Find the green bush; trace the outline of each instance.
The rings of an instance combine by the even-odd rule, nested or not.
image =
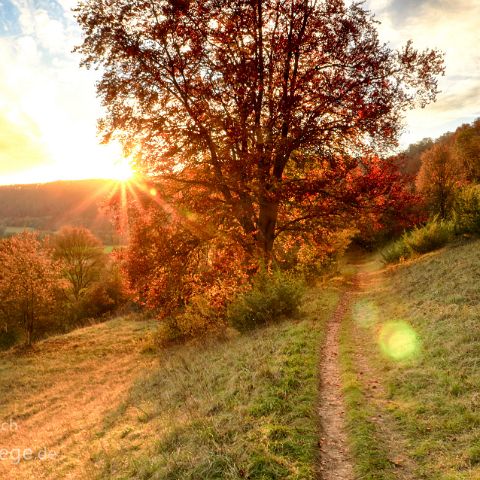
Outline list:
[[[480,186],[470,186],[465,188],[458,190],[455,196],[453,211],[453,219],[455,226],[456,233],[460,234],[465,233],[471,233],[480,234]]]
[[[396,263],[411,256],[412,252],[407,246],[405,242],[403,237],[388,245],[381,253],[382,259],[385,264]]]
[[[265,272],[258,273],[253,282],[250,290],[237,296],[235,300],[229,305],[227,315],[228,322],[236,329],[242,331],[248,330],[264,324],[277,321],[286,316],[293,315],[298,311],[305,289],[304,282],[297,277],[285,274],[278,271],[272,274]]]
[[[435,218],[424,226],[419,228],[416,228],[407,234],[404,234],[404,241],[406,245],[412,252],[420,254],[427,253],[442,247],[454,238],[454,226],[453,222]]]
[[[418,227],[409,232],[405,232],[401,238],[391,244],[380,253],[385,264],[394,263],[411,257],[417,254],[424,254],[442,247],[453,239],[455,231],[454,222],[435,218],[422,227]]]

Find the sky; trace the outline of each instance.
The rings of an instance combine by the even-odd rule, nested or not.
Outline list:
[[[44,182],[58,179],[99,178],[112,176],[112,172],[126,168],[118,145],[100,145],[96,136],[96,120],[102,114],[95,92],[96,74],[79,68],[80,57],[72,52],[73,47],[80,42],[80,32],[71,12],[76,0],[0,0],[0,134],[0,184]],[[417,48],[436,47],[446,52],[447,73],[440,81],[441,92],[436,103],[424,109],[411,112],[407,115],[405,132],[401,139],[402,147],[430,136],[434,138],[480,116],[480,0],[367,0],[366,5],[381,23],[378,27],[381,39],[398,48],[411,38]]]

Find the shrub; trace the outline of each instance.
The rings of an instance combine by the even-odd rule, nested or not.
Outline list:
[[[381,252],[384,263],[394,263],[413,256],[416,254],[423,254],[440,248],[452,240],[455,232],[453,222],[434,218],[422,227],[418,227],[409,232],[405,232],[400,239],[394,242]]]
[[[237,296],[235,300],[229,305],[227,315],[228,321],[232,326],[241,331],[249,330],[257,326],[271,322],[277,321],[284,316],[291,315],[296,313],[301,302],[305,289],[304,283],[295,276],[283,274],[279,271],[272,274],[266,272],[262,272],[257,275],[253,281],[251,289]]]
[[[404,236],[404,241],[409,249],[416,253],[423,254],[440,248],[453,239],[454,233],[454,224],[450,221],[434,219],[421,228],[416,228]]]
[[[226,326],[226,322],[222,318],[219,310],[212,307],[209,298],[205,295],[198,295],[191,298],[190,301],[183,310],[176,314],[162,319],[156,337],[156,343],[163,345],[171,343],[182,342],[191,339],[203,336],[207,334],[222,331]]]
[[[407,246],[405,242],[403,237],[388,245],[381,253],[382,259],[385,264],[396,263],[411,256],[411,250]]]
[[[455,226],[456,233],[480,233],[480,188],[477,186],[470,186],[457,191],[455,198],[453,210],[453,219]]]

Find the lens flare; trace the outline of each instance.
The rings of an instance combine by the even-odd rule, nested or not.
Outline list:
[[[407,322],[401,321],[391,321],[383,325],[380,331],[379,338],[379,344],[382,351],[386,356],[394,360],[398,361],[411,359],[418,355],[420,348],[420,340],[417,334],[411,326]]]

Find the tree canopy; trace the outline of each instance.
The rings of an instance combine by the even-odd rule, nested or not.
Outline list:
[[[86,0],[79,4],[75,14],[84,32],[84,43],[78,47],[86,67],[102,69],[97,91],[107,112],[98,125],[105,141],[118,137],[128,153],[134,152],[141,169],[177,192],[174,197],[177,207],[201,215],[222,232],[237,240],[248,252],[259,251],[270,257],[276,239],[287,234],[294,236],[331,224],[349,223],[382,195],[388,204],[390,189],[380,169],[369,167],[373,156],[395,146],[402,127],[402,113],[408,108],[426,105],[437,97],[437,78],[443,71],[443,56],[435,50],[416,51],[410,42],[398,51],[379,41],[374,17],[358,2],[348,6],[341,0],[310,1],[306,0],[177,0],[173,1],[129,0]]]
[[[25,341],[27,345],[31,345],[36,330],[54,309],[56,292],[60,287],[60,277],[58,265],[52,260],[49,249],[39,240],[38,235],[34,233],[25,232],[10,238],[0,241],[0,317],[8,323],[21,325],[25,333]]]
[[[99,278],[103,267],[105,266],[106,260],[101,242],[87,229],[83,227],[75,227],[67,226],[62,228],[54,238],[54,258],[61,262],[64,277],[69,281],[73,297],[78,300],[83,291]]]

